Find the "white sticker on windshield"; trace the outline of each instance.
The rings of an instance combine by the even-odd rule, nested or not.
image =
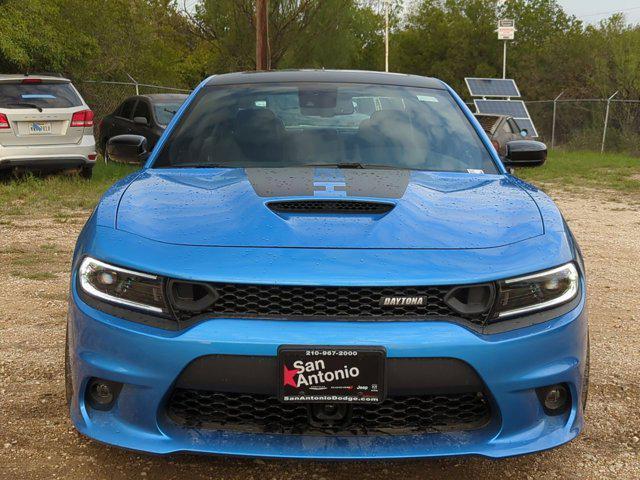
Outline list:
[[[484,174],[484,171],[481,169],[467,169],[467,172],[473,174]]]
[[[439,102],[437,98],[432,96],[418,95],[417,96],[418,100],[424,102],[433,102],[437,103]]]

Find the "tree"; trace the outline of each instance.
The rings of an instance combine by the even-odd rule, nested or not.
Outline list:
[[[91,52],[95,43],[88,34],[78,34],[73,37],[72,43],[66,35],[75,28],[73,24],[62,15],[62,2],[55,0],[44,2],[37,0],[1,0],[0,5],[0,72],[21,72],[36,71],[63,72],[69,65],[80,61],[85,51]]]
[[[444,80],[461,92],[464,85],[463,79],[467,76],[497,76],[500,72],[501,45],[497,42],[495,33],[497,18],[495,1],[477,0],[425,0],[418,3],[407,19],[405,27],[394,35],[393,43],[397,43],[397,64],[399,71],[437,77]]]
[[[582,23],[574,17],[566,14],[556,0],[509,0],[498,14],[506,18],[515,18],[517,27],[516,40],[511,42],[509,63],[510,75],[515,77],[528,99],[546,99],[553,98],[563,90],[568,94],[585,84],[584,79],[579,73],[586,71],[584,61],[589,58],[588,52],[582,51],[580,47],[585,44]]]
[[[0,68],[5,72],[43,71],[63,73],[74,78],[87,79],[126,80],[128,72],[142,82],[182,85],[180,63],[189,49],[189,37],[186,33],[186,19],[174,8],[172,0],[5,0],[0,3],[0,30],[2,37],[0,44]]]
[[[366,56],[367,49],[374,45],[380,19],[370,6],[360,4],[353,0],[270,0],[269,24],[269,34],[272,68],[303,67],[349,67]],[[204,0],[193,13],[185,11],[190,20],[190,31],[200,42],[194,53],[201,58],[205,50],[209,51],[207,61],[210,72],[252,70],[255,64],[255,37],[254,0]]]

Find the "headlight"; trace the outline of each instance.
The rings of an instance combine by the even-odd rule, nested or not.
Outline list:
[[[85,293],[104,301],[128,307],[156,313],[163,313],[167,309],[164,297],[162,279],[153,275],[129,270],[104,263],[90,257],[85,257],[81,264],[78,273],[80,286]]]
[[[542,272],[516,278],[509,279],[498,282],[498,292],[495,315],[499,319],[523,314],[558,306],[574,299],[579,291],[579,277],[577,269],[572,262],[565,265]]]

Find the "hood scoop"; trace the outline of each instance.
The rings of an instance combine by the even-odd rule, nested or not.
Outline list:
[[[273,211],[277,213],[312,214],[342,214],[365,215],[382,215],[391,211],[396,206],[393,203],[346,200],[300,200],[288,201],[273,201],[266,204]]]

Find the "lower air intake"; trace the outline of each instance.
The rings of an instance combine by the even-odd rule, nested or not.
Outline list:
[[[489,402],[482,392],[451,394],[390,397],[380,404],[364,405],[348,405],[346,414],[341,422],[322,425],[313,420],[309,406],[304,404],[283,404],[275,397],[267,395],[211,392],[202,390],[176,389],[172,394],[167,408],[169,416],[176,423],[187,428],[201,428],[228,431],[295,435],[299,434],[312,435],[330,434],[335,435],[401,435],[472,430],[485,426],[490,420]]]

